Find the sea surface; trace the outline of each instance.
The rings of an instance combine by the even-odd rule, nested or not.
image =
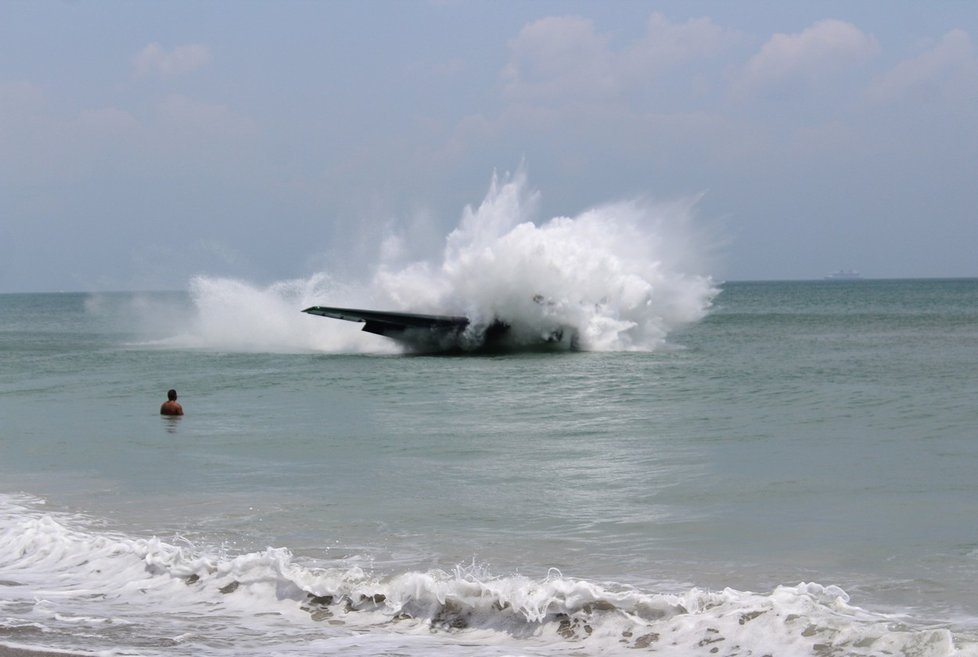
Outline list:
[[[707,315],[646,349],[451,357],[397,353],[383,337],[369,336],[357,352],[247,341],[250,319],[228,308],[224,331],[195,341],[186,334],[201,312],[197,299],[186,293],[0,295],[0,647],[110,655],[182,656],[317,655],[373,656],[632,655],[978,655],[978,280],[863,280],[723,283]],[[325,331],[336,322],[302,315],[298,306],[275,320]],[[177,388],[186,416],[162,418],[157,411],[169,388]]]

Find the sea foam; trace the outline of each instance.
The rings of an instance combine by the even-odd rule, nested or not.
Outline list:
[[[446,236],[440,258],[405,262],[398,255],[415,251],[403,243],[410,238],[392,234],[378,246],[377,264],[366,268],[363,280],[343,280],[327,272],[261,287],[236,279],[199,276],[190,281],[190,292],[197,311],[188,329],[170,341],[173,345],[249,351],[396,351],[399,347],[384,338],[358,332],[358,325],[299,315],[298,311],[309,305],[343,306],[381,310],[467,316],[471,321],[467,337],[476,347],[487,326],[497,319],[508,324],[515,344],[533,343],[559,326],[573,332],[575,348],[603,351],[652,350],[662,346],[671,332],[704,317],[718,288],[701,270],[708,247],[693,225],[695,200],[662,205],[636,200],[598,206],[574,216],[538,221],[539,194],[529,188],[524,169],[508,176],[493,176],[487,195],[477,207],[466,207],[457,226]]]
[[[837,587],[808,583],[779,587],[767,593],[694,589],[672,593],[648,592],[614,584],[575,580],[553,569],[545,579],[492,575],[485,566],[459,566],[454,569],[375,574],[351,563],[299,562],[283,547],[236,555],[150,538],[138,538],[86,528],[84,518],[44,510],[36,498],[0,495],[0,590],[0,645],[181,655],[222,654],[305,654],[342,649],[349,654],[543,655],[627,655],[638,649],[665,655],[865,655],[898,654],[926,657],[976,654],[976,644],[941,628],[915,627],[907,621],[853,607],[846,593]]]

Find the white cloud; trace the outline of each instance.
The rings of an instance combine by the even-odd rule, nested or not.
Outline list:
[[[743,92],[771,85],[777,85],[787,82],[808,81],[841,71],[851,66],[868,60],[879,52],[879,45],[873,35],[867,35],[851,24],[840,20],[827,19],[816,23],[797,34],[775,34],[747,64],[739,90]]]
[[[665,16],[655,12],[649,19],[646,34],[642,39],[624,52],[621,58],[621,66],[642,77],[646,77],[651,73],[679,66],[688,62],[709,57],[738,42],[740,38],[737,33],[720,27],[707,18],[692,19],[682,24],[670,22]]]
[[[951,30],[934,47],[914,58],[900,63],[873,84],[867,95],[871,101],[885,103],[897,101],[920,94],[929,95],[939,92],[953,94],[962,89],[968,89],[973,97],[978,81],[978,58],[969,35],[961,30]]]
[[[157,43],[151,43],[144,48],[134,57],[133,64],[135,73],[139,78],[154,74],[164,77],[171,77],[191,72],[207,65],[210,61],[210,53],[206,46],[195,44],[178,46],[168,51]]]
[[[569,96],[602,96],[615,91],[615,81],[610,74],[611,62],[606,38],[595,33],[592,22],[579,16],[545,18],[525,26],[511,43],[511,60],[502,72],[505,93],[510,97],[558,99]]]
[[[608,37],[596,32],[593,23],[585,18],[574,16],[544,18],[525,26],[510,44],[511,58],[501,75],[506,96],[512,99],[552,101],[574,100],[597,101],[615,98],[631,86],[647,84],[661,74],[695,60],[711,57],[739,40],[735,32],[719,27],[708,18],[694,19],[681,24],[670,22],[663,14],[655,13],[650,16],[646,32],[641,38],[621,49],[612,48]]]

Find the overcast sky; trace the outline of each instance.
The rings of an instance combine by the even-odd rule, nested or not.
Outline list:
[[[437,254],[467,204],[480,204],[493,174],[525,166],[530,186],[540,192],[540,216],[576,215],[594,205],[634,198],[670,201],[701,196],[695,211],[704,233],[722,245],[706,272],[719,280],[818,278],[840,268],[856,268],[869,277],[977,276],[978,265],[978,2],[485,2],[460,0],[385,2],[0,1],[0,292],[71,290],[184,289],[194,274],[232,276],[258,284],[369,265],[386,230],[412,230]]]

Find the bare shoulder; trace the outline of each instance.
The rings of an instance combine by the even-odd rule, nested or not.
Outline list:
[[[183,415],[184,413],[182,407],[179,403],[172,401],[168,401],[163,403],[160,409],[160,415]]]

